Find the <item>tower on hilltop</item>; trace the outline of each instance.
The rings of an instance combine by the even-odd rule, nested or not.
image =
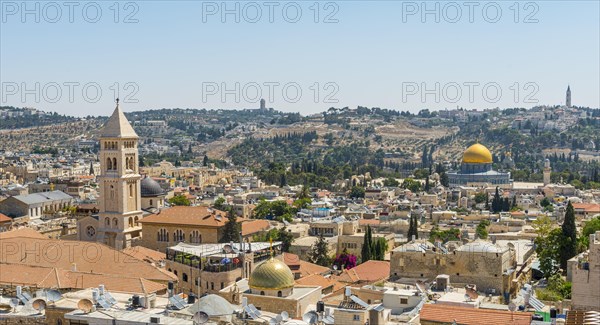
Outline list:
[[[566,91],[566,106],[569,108],[571,108],[572,104],[571,106],[571,94],[570,85],[569,85]]]

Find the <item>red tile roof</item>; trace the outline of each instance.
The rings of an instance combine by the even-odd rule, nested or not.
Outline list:
[[[13,219],[1,213],[0,214],[0,223],[7,222],[11,222],[12,220]]]
[[[222,227],[228,220],[226,212],[202,206],[175,206],[173,207],[161,210],[159,213],[147,216],[140,221],[143,224],[165,224],[188,225],[207,227]],[[221,218],[217,218],[216,215],[221,216]]]
[[[573,208],[576,210],[583,210],[584,212],[591,213],[600,213],[600,204],[584,203],[573,203]]]
[[[473,308],[451,306],[440,304],[425,304],[421,310],[419,318],[423,321],[440,323],[441,324],[452,324],[455,320],[457,324],[466,325],[479,325],[483,324],[490,325],[503,325],[507,324],[520,325],[529,325],[531,322],[531,313],[523,312],[515,312],[496,310]]]
[[[293,273],[299,273],[300,277],[303,277],[315,274],[325,274],[330,271],[330,269],[322,266],[305,261],[301,260],[298,255],[290,253],[283,253],[279,258],[283,260],[286,265],[291,269]]]
[[[370,260],[366,262],[359,265],[354,268],[348,270],[344,270],[337,278],[340,282],[350,283],[365,282],[372,283],[380,281],[389,278],[390,270],[390,262],[386,261],[380,261]]]
[[[271,227],[268,221],[263,219],[256,219],[254,220],[249,220],[244,222],[243,221],[241,225],[242,231],[242,236],[246,236],[254,234],[263,231],[267,230]]]

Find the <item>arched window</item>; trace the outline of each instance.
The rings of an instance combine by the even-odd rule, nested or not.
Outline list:
[[[105,220],[105,225],[108,227],[110,227],[110,218],[107,217]]]
[[[106,170],[111,170],[113,169],[112,165],[112,161],[111,158],[107,158],[107,161]]]
[[[185,273],[182,274],[182,279],[184,282],[188,282],[188,275]]]
[[[153,205],[153,201],[151,198],[149,201],[149,205],[152,206]]]
[[[195,244],[200,244],[202,241],[200,232],[197,230],[195,230],[190,233],[190,237],[189,239],[190,243]]]
[[[117,166],[117,162],[116,158],[113,158],[113,168],[114,170],[118,170]]]
[[[130,184],[129,187],[129,197],[133,197],[133,184]]]
[[[177,242],[184,242],[185,240],[185,236],[184,232],[180,229],[179,229],[174,232],[174,241]]]
[[[169,234],[167,230],[163,228],[158,231],[158,236],[157,240],[160,242],[168,242],[169,240]]]
[[[260,295],[264,295],[263,296],[266,294],[264,293],[266,292],[262,291],[261,290]]]
[[[134,223],[137,227],[139,219],[138,216],[135,216],[134,219]]]
[[[118,227],[118,219],[117,218],[113,218],[113,225],[114,227]]]
[[[282,291],[278,291],[277,294],[278,297],[282,297]]]
[[[133,227],[133,218],[128,218],[128,224],[130,228]]]
[[[177,270],[174,270],[173,272],[177,277],[178,274]]]

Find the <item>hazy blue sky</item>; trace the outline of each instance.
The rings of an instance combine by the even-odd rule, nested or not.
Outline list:
[[[275,90],[266,106],[305,114],[336,107],[376,106],[416,112],[420,109],[516,107],[564,103],[564,91],[569,83],[573,93],[573,105],[600,107],[600,1],[553,1],[519,2],[475,2],[473,7],[467,2],[427,2],[424,9],[421,2],[370,1],[300,2],[228,2],[224,2],[168,1],[118,2],[118,16],[114,2],[78,2],[71,8],[64,3],[28,2],[24,9],[21,1],[2,1],[0,45],[1,105],[25,106],[77,115],[108,115],[113,108],[114,93],[112,85],[118,82],[124,111],[158,108],[254,108],[259,106],[257,90],[267,99],[270,90]],[[240,11],[221,16],[222,9],[234,9],[237,5]],[[94,104],[97,88],[102,89],[102,94]],[[88,93],[85,97],[81,92],[86,83]],[[425,8],[431,11],[423,18],[421,14]],[[423,98],[424,87],[430,91]],[[257,17],[257,7],[263,14]],[[69,89],[75,90],[69,99]]]

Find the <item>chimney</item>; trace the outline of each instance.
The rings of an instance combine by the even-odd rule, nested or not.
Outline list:
[[[105,286],[103,284],[99,284],[98,289],[98,291],[100,295],[104,295],[105,293]]]

